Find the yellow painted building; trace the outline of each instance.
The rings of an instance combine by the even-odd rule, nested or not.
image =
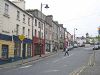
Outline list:
[[[0,58],[5,58],[14,57],[14,42],[10,41],[2,40],[0,40]]]

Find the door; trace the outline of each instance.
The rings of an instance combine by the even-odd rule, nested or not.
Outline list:
[[[40,53],[40,48],[39,44],[36,43],[34,46],[35,46],[35,55],[39,55]]]
[[[23,54],[23,59],[25,59],[26,53],[26,44],[23,44],[23,51],[22,56]]]
[[[7,59],[8,57],[8,45],[2,45],[2,58],[3,58]]]

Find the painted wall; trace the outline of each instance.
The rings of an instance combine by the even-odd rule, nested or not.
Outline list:
[[[25,27],[25,37],[28,37],[28,29],[30,29],[30,34],[29,38],[32,39],[32,32],[31,34],[32,30],[32,17],[24,12],[20,9],[18,8],[8,1],[4,0],[0,0],[1,4],[0,6],[1,10],[0,8],[1,12],[0,13],[1,14],[0,18],[1,16],[0,21],[1,19],[1,25],[0,23],[1,29],[3,34],[12,35],[12,30],[13,31],[15,32],[13,34],[16,35],[16,25],[19,25],[19,34],[17,35],[21,35],[22,33],[22,28]],[[5,3],[9,5],[8,16],[9,17],[5,16]],[[17,20],[17,11],[21,12],[20,13],[20,18],[21,19]],[[23,23],[23,13],[25,16],[25,23]],[[30,25],[28,25],[28,18],[30,18]]]
[[[14,42],[8,41],[0,40],[0,59],[2,55],[2,44],[7,45],[8,45],[8,57],[14,57]]]

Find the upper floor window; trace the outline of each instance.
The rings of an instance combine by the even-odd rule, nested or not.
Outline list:
[[[25,35],[25,27],[23,27],[23,33],[21,34]]]
[[[9,10],[9,5],[5,3],[5,14],[9,15],[8,14]]]
[[[17,11],[17,20],[20,20],[20,13],[21,12]]]
[[[19,25],[17,23],[16,28],[16,35],[20,34],[19,33]]]
[[[30,29],[28,29],[28,39],[30,35]]]
[[[35,18],[35,26],[37,26],[37,20]]]
[[[25,23],[25,15],[23,13],[23,23]]]
[[[60,26],[60,30],[61,32],[61,28]]]
[[[40,28],[40,22],[38,22],[38,28]]]
[[[28,18],[28,25],[30,25],[30,18]]]
[[[42,23],[41,29],[43,30],[43,25]]]

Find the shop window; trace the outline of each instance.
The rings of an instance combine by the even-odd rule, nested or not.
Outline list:
[[[27,44],[27,55],[28,57],[31,56],[31,44]]]
[[[14,55],[20,57],[21,48],[21,44],[19,43],[15,43],[15,46]]]

